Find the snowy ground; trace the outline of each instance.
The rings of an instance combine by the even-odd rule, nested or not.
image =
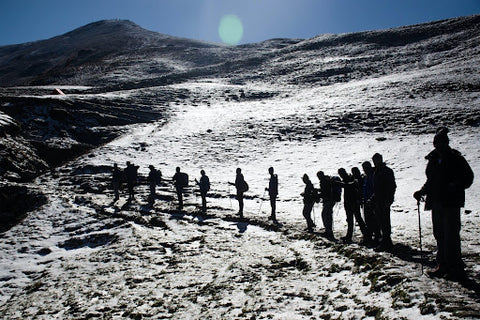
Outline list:
[[[51,200],[42,209],[32,213],[20,224],[3,234],[0,240],[0,313],[4,319],[170,318],[181,319],[344,319],[371,318],[401,319],[480,318],[479,284],[462,285],[444,280],[432,280],[421,274],[416,203],[411,194],[424,183],[425,156],[431,149],[432,134],[416,134],[415,129],[388,131],[390,118],[376,120],[386,129],[383,133],[353,130],[310,131],[337,114],[365,111],[376,104],[400,107],[391,104],[396,98],[374,90],[376,83],[352,83],[295,91],[286,86],[274,99],[231,103],[218,98],[195,106],[172,104],[173,114],[167,125],[153,124],[132,126],[130,133],[38,179],[38,184]],[[339,167],[350,168],[370,159],[375,152],[380,152],[395,172],[398,188],[392,211],[392,237],[397,249],[392,253],[378,253],[356,244],[345,245],[303,232],[305,223],[301,214],[302,174],[307,173],[317,185],[315,174],[318,170],[334,175]],[[175,202],[166,201],[174,196],[173,187],[164,184],[153,208],[146,207],[147,185],[140,185],[136,202],[119,209],[111,206],[112,192],[107,188],[109,176],[104,166],[117,162],[122,167],[127,159],[140,166],[140,173],[145,177],[149,163],[155,165],[169,179],[178,165],[190,175],[190,180],[200,177],[199,171],[204,168],[212,184],[208,216],[198,216],[199,198],[191,191],[186,195],[186,212],[175,212]],[[478,226],[480,219],[480,185],[476,180],[467,193],[466,209],[462,216],[462,249],[469,274],[478,281],[480,273]],[[473,168],[476,177],[480,177],[480,128],[460,129],[451,133],[451,145],[462,152]],[[281,225],[277,226],[268,221],[268,201],[262,201],[271,165],[279,175],[280,191],[277,215]],[[236,218],[237,203],[227,182],[234,180],[236,167],[241,167],[250,188],[245,206],[245,220]],[[435,247],[429,213],[422,213],[423,248],[427,265],[432,266]],[[336,238],[340,238],[347,231],[343,207],[338,204],[334,212]],[[191,90],[225,90],[224,84],[214,82],[180,85]],[[428,110],[439,102],[431,98],[416,106]],[[314,209],[317,225],[321,227],[318,204]],[[363,92],[365,87],[373,88],[368,95]],[[357,227],[355,241],[361,240]]]

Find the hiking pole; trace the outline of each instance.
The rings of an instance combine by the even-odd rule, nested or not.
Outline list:
[[[316,225],[315,210],[315,202],[312,208],[313,217],[313,221],[314,225]]]
[[[259,215],[261,212],[261,210],[263,202],[264,199],[263,199],[265,196],[266,190],[265,190],[262,197],[261,196],[260,200]]]
[[[233,207],[231,198],[231,194],[230,183],[227,182],[228,188],[228,196],[230,204],[230,209],[234,210],[233,209]]]
[[[423,254],[422,237],[421,226],[420,207],[420,201],[417,201],[418,222],[419,224],[419,234],[420,250],[420,254],[421,270],[421,274],[425,273],[424,272],[423,259]]]

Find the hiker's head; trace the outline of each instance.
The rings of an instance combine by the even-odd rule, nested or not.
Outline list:
[[[118,169],[118,167],[117,163],[114,163],[113,167],[116,169],[117,167]]]
[[[348,179],[348,175],[345,169],[344,168],[340,168],[339,170],[338,168],[338,173],[340,177],[344,180],[347,180]]]
[[[352,175],[357,178],[361,177],[361,173],[358,167],[353,167],[351,170]]]
[[[373,170],[371,163],[368,161],[366,161],[362,163],[362,166],[363,170],[367,175],[371,173]]]
[[[205,171],[203,170],[200,171],[200,172],[203,177],[205,175]]]
[[[180,171],[180,167],[176,167],[176,172],[179,173]]]
[[[274,168],[272,167],[271,166],[268,170],[269,174],[273,175],[274,171]]]
[[[149,169],[152,170],[154,170],[154,166],[153,165],[149,165]]]
[[[322,171],[318,171],[317,174],[317,176],[319,180],[323,180],[325,177],[324,172]]]
[[[237,168],[236,170],[236,174],[241,174],[241,168]]]
[[[131,165],[130,161],[126,161],[126,165],[129,166]]]
[[[375,153],[372,158],[373,164],[374,162],[375,167],[381,166],[383,163],[383,158],[381,154],[377,153]]]
[[[448,133],[449,132],[448,128],[444,127],[441,127],[436,130],[436,133],[434,137],[433,144],[436,150],[440,152],[442,152],[449,146],[449,142]]]
[[[310,182],[310,180],[307,174],[304,174],[302,178],[303,182],[305,183]]]

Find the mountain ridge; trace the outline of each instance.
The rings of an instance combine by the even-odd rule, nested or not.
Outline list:
[[[444,51],[452,48],[462,41],[474,41],[473,45],[480,43],[480,15],[475,15],[389,29],[340,34],[321,35],[308,39],[273,39],[253,44],[229,46],[170,36],[145,29],[128,20],[105,20],[97,21],[50,39],[23,44],[0,47],[0,86],[6,87],[22,85],[98,85],[116,86],[131,79],[145,81],[151,78],[174,76],[200,68],[220,66],[220,73],[225,63],[229,65],[227,74],[235,73],[235,60],[241,64],[250,63],[252,68],[259,68],[270,59],[286,54],[313,50],[315,56],[322,56],[327,51],[337,50],[341,45],[360,46],[371,51],[375,50],[392,49],[417,44],[436,37],[445,38],[445,43],[437,46],[431,50]],[[451,35],[453,42],[446,35]],[[207,71],[207,76],[213,71]]]

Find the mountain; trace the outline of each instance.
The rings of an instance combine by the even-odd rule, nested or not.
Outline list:
[[[121,135],[129,124],[156,121],[167,123],[175,105],[208,105],[223,100],[235,102],[263,100],[267,102],[273,98],[294,96],[310,88],[319,88],[348,83],[357,83],[365,97],[375,96],[364,101],[357,111],[341,114],[337,110],[329,119],[318,119],[312,124],[305,114],[287,117],[286,123],[268,124],[272,130],[298,138],[310,134],[320,138],[326,132],[352,130],[431,132],[431,124],[438,122],[451,126],[480,126],[480,118],[475,93],[480,92],[480,15],[476,15],[392,29],[354,33],[320,35],[310,39],[274,39],[258,43],[236,46],[228,46],[174,37],[146,30],[129,21],[121,20],[99,21],[47,40],[0,47],[0,178],[10,181],[27,182],[47,169],[55,167]],[[193,89],[192,83],[222,83],[233,88]],[[380,106],[375,101],[377,92],[391,99],[388,106]],[[330,107],[334,110],[345,101],[339,95],[337,103]],[[429,108],[410,108],[420,102],[423,107],[428,99]],[[52,90],[59,87],[67,94],[60,96]],[[470,108],[454,107],[459,101]],[[317,104],[311,107],[320,111],[324,106]],[[377,118],[388,119],[380,125]]]
[[[308,319],[398,319],[477,318],[480,313],[480,244],[477,237],[480,218],[480,184],[475,182],[466,192],[465,207],[461,214],[462,257],[470,281],[458,282],[424,277],[423,267],[435,267],[436,246],[430,213],[424,213],[411,194],[425,183],[425,157],[431,150],[436,127],[448,126],[451,145],[465,156],[476,177],[480,176],[479,15],[386,30],[323,35],[308,39],[277,39],[234,47],[171,37],[143,29],[128,21],[100,21],[48,40],[0,48],[0,312],[5,319],[126,319]],[[302,175],[307,174],[318,187],[317,171],[333,176],[341,166],[349,171],[379,152],[394,172],[397,186],[391,211],[392,251],[380,253],[361,245],[358,227],[350,244],[323,238],[319,204],[312,210],[316,233],[304,232]],[[123,170],[127,161],[139,166],[134,200],[128,202],[126,188],[120,189],[120,200],[113,203],[112,170],[114,162]],[[276,215],[278,224],[268,219],[270,211],[266,190],[269,166],[274,166],[280,184]],[[241,168],[250,190],[244,196],[244,218],[238,218],[234,188],[227,182],[235,180],[235,168]],[[207,214],[201,214],[194,180],[203,168],[211,180]],[[171,180],[177,166],[191,178],[184,196],[184,210],[178,210],[176,192]],[[347,231],[343,204],[337,203],[333,213],[335,239],[340,239]],[[147,178],[150,164],[161,170],[163,179],[152,198]]]
[[[471,65],[478,61],[480,15],[386,30],[336,35],[324,35],[302,41],[298,39],[277,39],[255,44],[232,47],[173,37],[146,30],[129,21],[119,20],[99,21],[51,39],[18,45],[0,47],[0,86],[35,85],[61,85],[112,86],[111,90],[166,84],[193,78],[212,77],[233,77],[237,81],[264,80],[299,84],[337,81],[339,77],[345,79],[372,76],[376,74],[414,68],[427,68],[444,63],[456,63],[455,57],[463,56],[472,61]]]

